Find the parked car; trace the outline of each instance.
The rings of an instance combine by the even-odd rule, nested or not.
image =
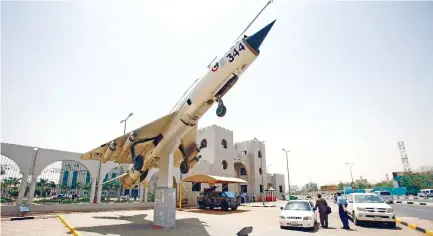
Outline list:
[[[279,218],[280,228],[284,229],[288,227],[298,227],[314,229],[315,225],[317,221],[317,215],[315,211],[316,210],[312,202],[308,200],[293,200],[288,202],[285,206],[280,208],[281,210]]]
[[[375,191],[374,193],[378,195],[387,203],[388,203],[392,204],[394,199],[394,196],[390,193],[392,192],[386,191],[382,191],[382,190],[380,191]]]
[[[232,192],[228,191],[220,192],[222,191],[216,191],[214,190],[218,187],[212,187],[208,188],[205,188],[204,191],[200,192],[198,197],[197,195],[197,202],[200,209],[204,209],[208,207],[210,209],[216,208],[220,207],[222,211],[227,211],[230,207],[232,210],[236,210],[240,204]]]
[[[390,228],[396,228],[396,219],[394,209],[390,206],[378,195],[374,193],[353,193],[348,196],[348,204],[347,209],[348,215],[352,218],[355,225],[360,225],[363,221],[378,222],[386,223]]]
[[[418,194],[419,197],[433,197],[433,189],[421,189]]]

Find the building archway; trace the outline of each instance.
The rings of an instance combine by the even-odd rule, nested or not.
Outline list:
[[[234,165],[235,177],[242,179],[248,182],[248,179],[249,171],[245,163],[243,162],[237,161],[239,162],[234,162]],[[248,185],[246,184],[238,184],[237,191],[239,193],[249,192],[248,191]]]
[[[91,175],[86,166],[79,162],[72,160],[64,160],[62,161],[57,161],[46,166],[37,177],[36,188],[34,194],[34,204],[43,204],[48,199],[59,194],[65,194],[65,198],[81,199],[89,197],[91,188]]]
[[[148,184],[148,196],[144,196],[147,197],[149,202],[152,201],[152,202],[154,201],[155,191],[156,190],[159,177],[159,171],[156,171],[150,178]],[[172,187],[176,189],[176,198],[177,200],[178,186],[178,182],[177,182],[175,177],[173,175],[173,183]]]
[[[121,179],[117,179],[105,184],[103,184],[102,189],[101,195],[106,199],[109,201],[120,201],[120,198],[123,194],[123,190],[124,191],[121,185]],[[119,165],[114,167],[111,170],[106,173],[103,179],[103,183],[104,183],[119,176],[120,175],[124,174],[127,170],[123,166]],[[128,192],[132,197],[136,195],[133,194],[137,194],[136,188],[135,186],[132,190],[131,188],[131,194],[128,190]]]
[[[2,199],[2,204],[10,205],[15,204],[19,193],[21,182],[23,176],[20,171],[20,169],[16,162],[7,156],[1,155],[0,162],[0,169],[1,195]]]

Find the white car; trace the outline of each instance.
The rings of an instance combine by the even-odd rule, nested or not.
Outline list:
[[[392,204],[394,200],[394,198],[390,191],[385,191],[381,190],[383,191],[377,191],[373,192],[375,193],[381,197],[386,203],[388,203]]]
[[[360,225],[361,221],[380,222],[386,223],[392,228],[396,228],[396,219],[394,210],[392,207],[385,203],[385,201],[375,193],[353,193],[348,196],[348,201],[347,211],[348,215],[352,218],[355,225]]]
[[[419,197],[423,197],[427,198],[429,197],[433,197],[433,189],[421,189],[418,194]]]
[[[292,200],[287,202],[286,206],[280,208],[281,210],[279,218],[280,228],[283,229],[287,227],[298,227],[314,229],[315,225],[317,221],[317,217],[314,206],[312,202],[308,200]]]

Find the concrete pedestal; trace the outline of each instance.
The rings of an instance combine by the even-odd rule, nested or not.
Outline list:
[[[176,223],[176,188],[156,188],[155,192],[154,213],[153,228],[171,228],[175,227]]]

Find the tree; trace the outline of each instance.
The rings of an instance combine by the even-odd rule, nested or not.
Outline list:
[[[382,182],[379,182],[373,185],[374,188],[393,188],[393,186],[391,182],[384,181],[380,181]]]

